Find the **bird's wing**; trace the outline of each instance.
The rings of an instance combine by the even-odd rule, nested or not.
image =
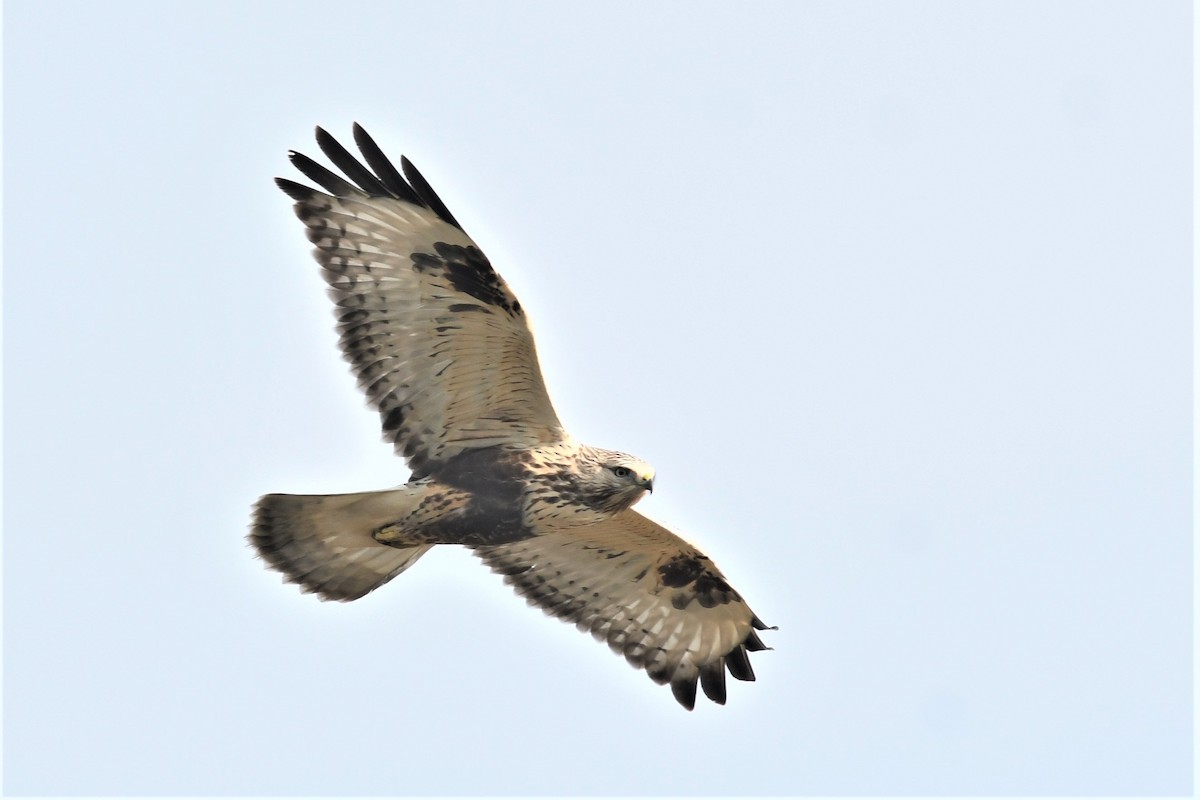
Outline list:
[[[316,132],[319,146],[349,181],[295,151],[289,155],[294,165],[325,192],[283,178],[276,179],[280,188],[295,200],[295,212],[304,224],[336,306],[341,346],[371,404],[381,413],[384,435],[420,474],[466,450],[506,444],[534,445],[558,442],[565,436],[546,391],[527,319],[514,295],[412,164],[402,158],[402,176],[363,129],[355,124],[354,137],[369,169],[319,127]]]
[[[604,522],[535,537],[511,544],[473,548],[477,555],[533,605],[576,626],[609,646],[660,684],[669,682],[676,699],[688,709],[693,709],[698,681],[707,697],[722,705],[726,699],[725,670],[738,680],[755,680],[746,652],[766,649],[755,630],[767,629],[707,557],[687,542],[635,511],[627,510]]]

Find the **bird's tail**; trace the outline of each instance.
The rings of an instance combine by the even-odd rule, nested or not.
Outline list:
[[[371,536],[377,530],[404,517],[412,511],[423,494],[408,486],[393,490],[341,495],[264,495],[256,504],[252,529],[248,537],[266,563],[284,575],[286,580],[299,584],[303,591],[316,593],[324,600],[354,600],[381,586],[406,569],[430,548],[431,543],[398,548],[381,544]]]

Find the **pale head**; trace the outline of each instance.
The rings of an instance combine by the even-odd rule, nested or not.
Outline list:
[[[589,505],[597,509],[613,513],[629,508],[648,492],[652,492],[655,470],[647,463],[629,454],[585,446],[580,450],[579,461],[582,481],[580,487]]]

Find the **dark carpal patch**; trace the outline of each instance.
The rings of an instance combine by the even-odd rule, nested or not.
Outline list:
[[[706,557],[680,554],[658,568],[664,587],[681,589],[670,596],[673,607],[682,610],[694,602],[705,608],[709,608],[741,600],[740,595],[718,574],[712,570]]]
[[[703,568],[698,557],[679,554],[658,568],[663,584],[667,587],[674,588],[689,584],[699,576]]]
[[[738,593],[720,576],[709,570],[704,570],[696,579],[693,586],[693,598],[703,607],[708,608],[740,600]]]
[[[418,251],[411,254],[410,258],[413,264],[413,270],[419,273],[427,273],[440,268],[443,263],[441,259],[434,255],[427,253]]]
[[[513,317],[521,313],[519,304],[505,289],[501,281],[482,252],[473,245],[456,245],[437,241],[433,246],[436,253],[416,252],[410,256],[415,271],[424,274],[439,274],[447,279],[453,288],[485,304],[502,309]],[[467,310],[463,307],[456,310]]]

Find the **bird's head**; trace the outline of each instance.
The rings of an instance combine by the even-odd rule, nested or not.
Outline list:
[[[629,508],[648,492],[652,492],[655,472],[649,464],[633,456],[618,452],[591,448],[582,461],[584,480],[583,489],[589,504],[599,510],[614,513]]]

